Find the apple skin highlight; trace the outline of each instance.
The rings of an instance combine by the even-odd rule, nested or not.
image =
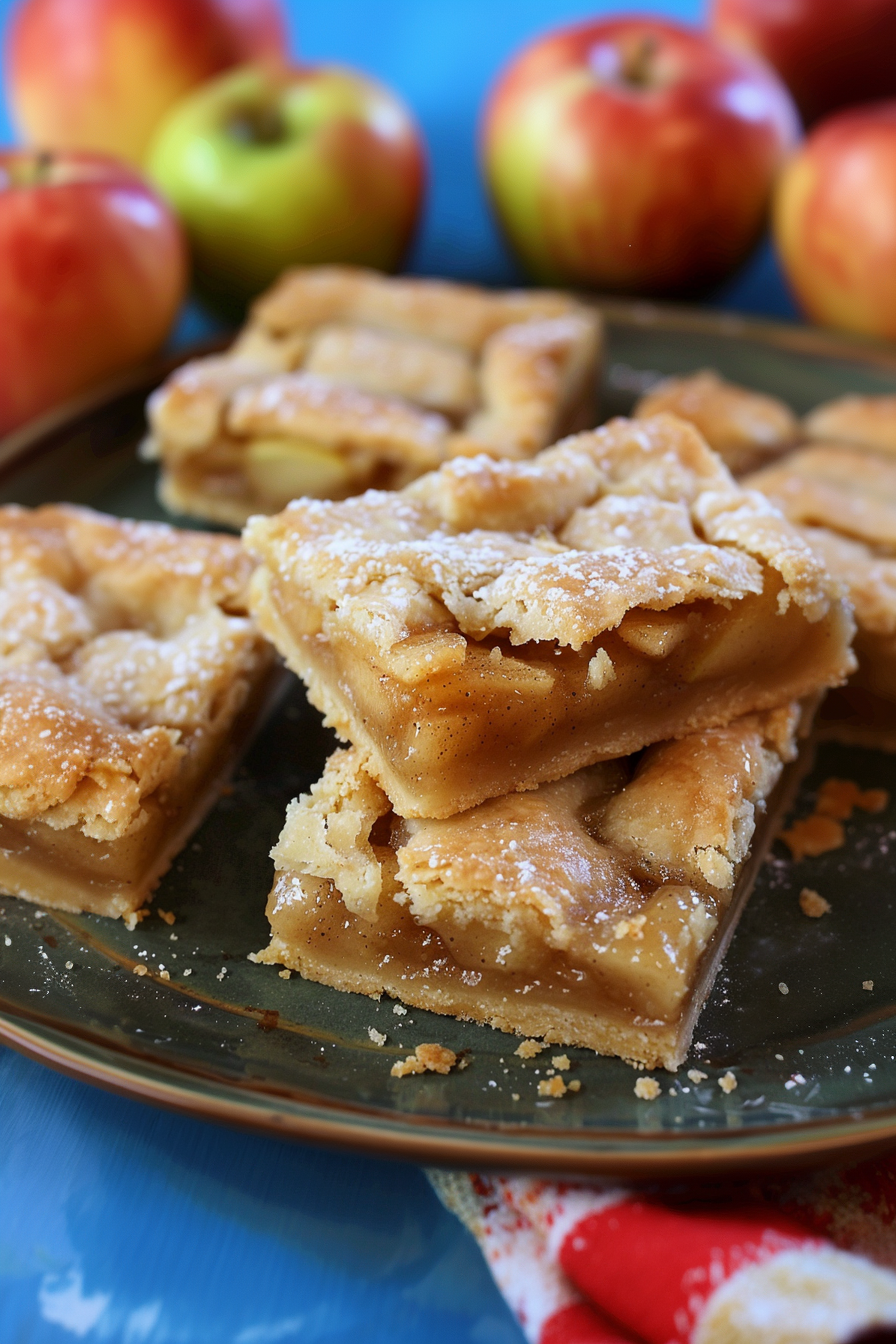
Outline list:
[[[896,100],[847,111],[829,119],[812,132],[780,177],[773,206],[773,229],[783,268],[799,304],[810,319],[826,326],[896,340]]]
[[[605,290],[654,295],[697,294],[725,276],[745,258],[761,234],[775,174],[798,136],[798,117],[790,96],[775,74],[755,59],[730,52],[697,31],[651,18],[625,18],[581,25],[551,34],[523,50],[500,77],[488,100],[482,124],[482,159],[496,212],[509,240],[532,276],[542,283],[586,285]]]
[[[8,31],[4,74],[13,114],[25,142],[40,148],[96,150],[141,165],[152,136],[162,116],[192,88],[224,70],[254,60],[285,60],[287,29],[278,0],[22,0],[15,11]]]
[[[71,396],[151,355],[164,342],[184,296],[187,272],[186,249],[180,226],[166,204],[127,166],[94,155],[68,154],[50,158],[25,151],[0,153],[0,436]]]
[[[183,220],[191,246],[195,281],[201,293],[219,304],[238,307],[269,285],[288,265],[338,263],[361,265],[388,271],[398,267],[413,236],[424,192],[426,171],[421,137],[408,111],[393,93],[370,78],[342,67],[313,67],[290,70],[250,67],[221,76],[184,100],[164,122],[150,152],[149,173]]]

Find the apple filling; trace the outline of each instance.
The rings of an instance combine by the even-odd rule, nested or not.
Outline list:
[[[213,800],[221,779],[257,721],[272,684],[272,655],[246,613],[245,591],[252,565],[234,539],[128,522],[68,506],[47,506],[32,512],[12,507],[0,510],[0,890],[49,906],[116,916],[137,911]]]
[[[896,462],[879,452],[844,446],[811,445],[748,479],[747,484],[764,492],[790,517],[812,550],[849,592],[858,628],[854,647],[859,666],[846,687],[826,702],[820,717],[823,729],[846,740],[896,747]],[[852,419],[841,404],[834,402],[829,420],[816,413],[830,432],[848,433]],[[852,432],[859,434],[862,421]]]
[[[395,496],[372,493],[341,503],[298,501],[278,517],[252,520],[245,543],[260,560],[250,600],[261,627],[308,686],[310,698],[342,736],[363,750],[367,768],[403,817],[445,817],[511,791],[530,789],[594,763],[840,683],[852,669],[850,614],[821,565],[793,527],[759,497],[742,492],[692,427],[668,415],[640,422],[617,421],[591,434],[576,436],[526,464],[481,458],[450,463]]]
[[[641,757],[607,761],[527,793],[497,798],[444,820],[402,818],[366,771],[358,748],[335,753],[312,792],[291,805],[274,856],[277,872],[267,908],[273,938],[257,960],[286,965],[312,980],[376,996],[385,992],[415,1006],[483,1022],[507,1030],[674,1068],[680,1063],[770,828],[767,803],[795,749],[796,707],[786,707],[650,748]]]
[[[148,402],[151,432],[143,451],[162,462],[161,498],[170,509],[240,526],[252,512],[273,513],[298,496],[342,499],[370,488],[397,489],[451,457],[485,451],[500,456],[528,458],[566,431],[593,423],[600,322],[594,313],[562,294],[497,294],[442,282],[391,279],[352,268],[323,267],[290,272],[255,305],[250,323],[227,354],[194,361],[177,371]]]

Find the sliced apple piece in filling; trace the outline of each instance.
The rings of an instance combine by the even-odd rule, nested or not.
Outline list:
[[[335,450],[307,440],[266,438],[253,441],[246,448],[244,470],[252,489],[260,499],[279,508],[294,498],[305,496],[323,498],[336,496],[348,489],[354,475],[351,464]]]

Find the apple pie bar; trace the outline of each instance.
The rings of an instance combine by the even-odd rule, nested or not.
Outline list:
[[[0,509],[0,890],[52,907],[121,917],[138,909],[212,801],[223,774],[259,714],[273,675],[272,653],[247,614],[246,590],[253,564],[233,538],[177,530],[160,524],[126,522],[81,508],[61,505],[28,510],[12,506]]]
[[[621,420],[562,442],[528,463],[481,457],[455,459],[395,495],[372,491],[342,503],[299,499],[277,517],[252,519],[243,540],[260,562],[251,586],[251,605],[264,631],[308,686],[310,699],[342,737],[361,749],[367,768],[403,817],[445,817],[491,798],[564,777],[580,768],[838,684],[853,668],[851,610],[797,530],[761,494],[744,492],[692,426],[668,414],[641,421]]]
[[[832,443],[807,446],[747,480],[749,485],[764,492],[799,528],[802,536],[835,578],[844,584],[854,606],[857,630],[854,646],[859,668],[844,689],[828,700],[822,712],[823,724],[838,729],[838,736],[896,748],[896,457]]]
[[[695,1023],[776,822],[784,763],[794,759],[798,710],[790,705],[651,747],[637,757],[602,762],[527,793],[509,794],[443,820],[406,818],[395,812],[356,748],[336,751],[311,793],[292,803],[273,856],[277,872],[268,903],[272,942],[256,959],[294,969],[310,980],[377,997],[383,992],[416,1007],[491,1024],[504,1030],[674,1069],[684,1059]]]
[[[712,370],[703,370],[687,376],[664,379],[648,391],[639,401],[633,414],[639,419],[663,412],[676,414],[696,426],[712,449],[718,453],[732,472],[737,474],[758,468],[793,446],[802,436],[799,421],[790,408],[778,399],[726,381]]]
[[[452,456],[483,452],[527,459],[565,433],[592,426],[601,328],[597,314],[564,294],[545,291],[496,293],[440,281],[389,278],[360,268],[322,267],[290,271],[254,306],[249,324],[227,354],[192,361],[173,374],[148,402],[150,434],[143,451],[162,462],[161,499],[172,510],[239,527],[254,512],[275,513],[297,496],[343,499],[371,487],[399,488]]]

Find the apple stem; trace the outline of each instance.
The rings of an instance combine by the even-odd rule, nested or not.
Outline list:
[[[659,48],[658,40],[654,34],[647,33],[639,36],[629,43],[623,51],[620,69],[620,74],[624,82],[631,86],[641,88],[651,84],[653,73],[653,63]]]
[[[51,179],[54,163],[54,154],[47,150],[41,150],[36,154],[33,170],[33,185],[45,185]]]
[[[247,144],[273,144],[283,139],[285,134],[285,127],[279,111],[270,104],[260,107],[239,109],[232,117],[228,125],[229,134],[237,141]]]

